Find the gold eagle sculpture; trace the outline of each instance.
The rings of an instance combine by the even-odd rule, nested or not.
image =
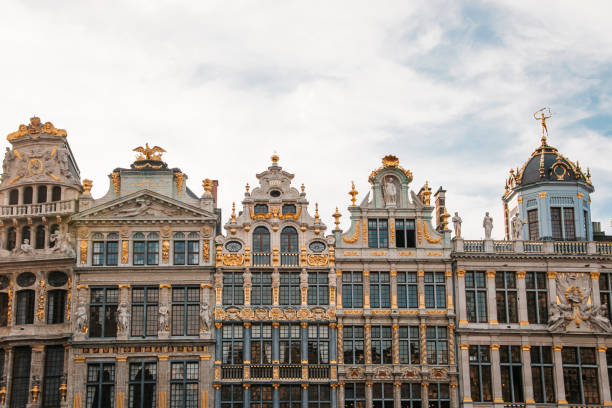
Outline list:
[[[144,160],[161,161],[161,155],[166,152],[164,149],[158,146],[149,147],[147,142],[144,147],[140,146],[132,150],[141,154],[137,155],[137,161]]]

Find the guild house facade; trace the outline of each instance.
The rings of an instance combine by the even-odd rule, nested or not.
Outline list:
[[[388,154],[367,178],[371,188],[360,197],[353,184],[350,205],[344,215],[336,208],[334,229],[329,232],[305,186],[293,184],[294,175],[281,167],[276,154],[224,219],[217,205],[218,181],[205,178],[198,194],[187,187],[188,175],[163,161],[164,148],[145,144],[129,166],[109,170],[108,191],[100,198],[91,197],[92,180],[82,179],[65,131],[35,117],[8,135],[0,191],[0,408],[150,408],[371,408],[538,407],[611,406],[610,382],[612,371],[612,329],[610,325],[612,286],[612,243],[601,239],[591,219],[590,204],[594,189],[590,174],[547,143],[546,111],[538,111],[543,133],[540,144],[521,168],[511,169],[502,198],[504,221],[483,217],[483,240],[463,238],[459,213],[447,210],[443,188],[433,191],[428,182],[414,188],[412,172],[401,165],[398,158]],[[505,240],[492,240],[492,227],[503,229]],[[347,230],[339,229],[342,215],[350,218]]]

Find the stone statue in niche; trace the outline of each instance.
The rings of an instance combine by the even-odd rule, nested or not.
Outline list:
[[[489,216],[489,212],[486,212],[485,216],[483,220],[483,227],[485,231],[485,239],[491,239],[491,235],[493,227],[493,218]]]
[[[159,308],[159,318],[158,316],[159,330],[162,331],[168,331],[169,329],[169,310],[167,306],[162,304]]]
[[[521,233],[523,226],[525,223],[518,215],[518,213],[515,213],[515,214],[511,220],[512,232],[512,238],[515,240],[519,240],[521,237]]]
[[[129,311],[127,306],[125,302],[121,302],[118,308],[117,318],[117,322],[119,330],[122,333],[127,333],[127,332],[129,328]]]
[[[209,305],[206,303],[202,303],[200,307],[200,315],[202,331],[206,333],[210,332],[211,328],[211,315]]]
[[[77,331],[81,333],[85,333],[89,327],[87,325],[88,321],[87,310],[84,298],[80,296],[76,314],[76,319]]]
[[[397,189],[393,177],[389,176],[385,178],[384,187],[384,200],[387,205],[397,205]]]
[[[461,230],[462,220],[460,216],[459,217],[458,212],[455,212],[455,214],[452,218],[453,225],[454,227],[455,237],[457,238],[461,238]]]

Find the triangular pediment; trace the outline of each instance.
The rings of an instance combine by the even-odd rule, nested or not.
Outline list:
[[[179,220],[184,219],[216,220],[218,216],[209,212],[149,190],[142,190],[114,200],[109,201],[76,214],[72,217],[72,221],[99,220],[162,220],[175,219]]]

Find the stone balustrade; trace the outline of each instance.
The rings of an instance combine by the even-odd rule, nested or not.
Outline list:
[[[456,238],[452,240],[453,244],[453,251],[457,253],[514,253],[537,254],[556,254],[579,255],[612,255],[612,242],[574,241],[524,241],[520,240],[512,241],[480,240],[464,240],[461,238]]]
[[[64,200],[60,201],[32,204],[8,205],[4,205],[0,206],[0,218],[9,218],[27,216],[49,216],[76,212],[76,200]]]

